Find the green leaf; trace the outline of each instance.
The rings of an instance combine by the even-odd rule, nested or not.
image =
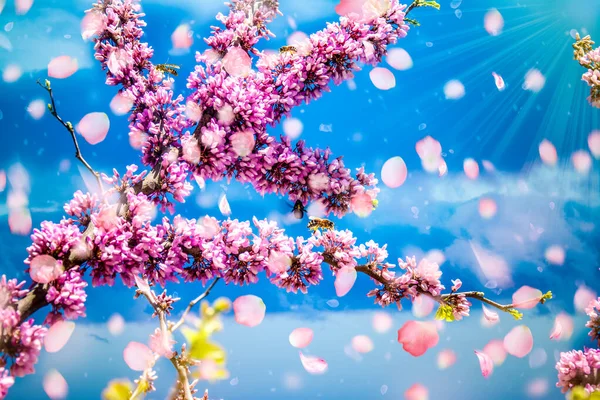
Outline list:
[[[523,318],[523,314],[518,311],[519,310],[513,309],[509,309],[507,312],[513,316],[516,320],[520,320]]]
[[[440,10],[440,4],[435,1],[425,1],[423,6],[427,7],[431,7],[437,9],[435,10]]]
[[[103,390],[102,395],[102,400],[129,400],[131,396],[133,388],[133,384],[127,379],[116,379],[109,382],[107,387]]]
[[[542,296],[540,300],[540,303],[543,304],[548,300],[552,299],[553,297],[552,293],[553,292],[549,291],[543,295]]]
[[[420,24],[417,20],[409,18],[404,18],[404,21],[408,23],[413,25],[414,26],[420,26]]]
[[[206,341],[204,342],[195,342],[189,350],[189,354],[190,358],[202,361],[203,360],[210,360],[214,361],[219,364],[225,363],[226,358],[226,354],[224,349],[220,346],[216,344],[211,342]]]
[[[441,304],[437,311],[436,310],[435,319],[440,320],[444,320],[447,322],[451,322],[455,321],[455,320],[454,314],[452,306],[445,304]]]

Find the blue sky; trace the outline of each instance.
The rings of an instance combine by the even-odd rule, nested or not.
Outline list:
[[[210,388],[216,399],[372,399],[399,398],[413,382],[428,385],[431,397],[478,399],[528,398],[524,388],[533,379],[546,378],[551,388],[544,399],[563,399],[554,386],[556,352],[587,345],[584,317],[575,313],[572,296],[582,283],[600,293],[599,275],[600,165],[596,159],[588,176],[575,172],[568,158],[574,151],[587,148],[587,134],[600,127],[598,111],[586,105],[587,89],[580,80],[581,68],[571,59],[572,29],[600,36],[597,23],[600,6],[594,1],[462,0],[460,19],[448,0],[443,0],[441,11],[425,10],[414,13],[422,24],[396,45],[409,51],[415,65],[409,71],[394,71],[398,85],[390,91],[379,91],[370,81],[367,69],[356,74],[356,91],[344,83],[318,101],[292,111],[305,124],[302,136],[312,147],[330,147],[351,168],[362,166],[378,175],[385,160],[400,155],[408,165],[409,177],[400,189],[382,188],[379,209],[366,219],[349,216],[336,224],[354,231],[360,241],[386,242],[392,259],[439,249],[444,253],[444,284],[461,277],[466,289],[486,290],[490,296],[508,302],[513,291],[525,284],[553,291],[557,297],[547,305],[526,313],[525,322],[534,333],[535,347],[545,350],[547,362],[532,369],[528,359],[509,358],[487,381],[481,377],[474,351],[492,339],[502,338],[516,323],[507,317],[490,330],[480,326],[480,308],[476,305],[471,319],[446,326],[439,345],[418,360],[405,353],[395,339],[395,331],[412,316],[410,311],[387,310],[394,316],[394,329],[384,336],[374,333],[369,322],[376,307],[364,295],[372,286],[364,276],[334,310],[325,303],[336,296],[330,276],[306,296],[285,294],[266,282],[245,288],[217,286],[213,294],[232,298],[249,293],[261,296],[267,305],[267,317],[261,326],[252,329],[239,326],[230,317],[218,339],[228,350],[230,375],[239,379],[237,386],[226,381]],[[49,59],[65,54],[78,58],[80,70],[69,79],[52,82],[62,116],[76,122],[89,111],[107,112],[112,123],[107,139],[96,146],[81,144],[88,161],[105,173],[138,161],[138,154],[127,142],[127,118],[113,115],[108,105],[116,90],[103,84],[105,76],[93,58],[92,46],[79,38],[79,22],[89,2],[81,0],[36,0],[27,16],[15,16],[10,1],[0,16],[0,70],[15,62],[25,73],[16,83],[0,83],[0,134],[4,142],[0,170],[20,162],[30,174],[32,185],[30,200],[34,226],[47,219],[60,220],[63,205],[77,189],[85,189],[68,134],[47,115],[35,122],[26,111],[28,103],[45,95],[34,81],[45,76]],[[126,289],[120,286],[88,290],[88,318],[79,322],[69,346],[55,355],[43,354],[36,375],[18,381],[8,398],[44,398],[41,382],[45,370],[57,368],[69,382],[71,399],[97,398],[107,381],[116,377],[137,377],[124,364],[120,353],[129,340],[143,340],[155,328],[148,309]],[[174,62],[182,67],[175,88],[185,94],[185,78],[194,65],[193,54],[171,55],[170,35],[180,23],[190,23],[196,35],[193,50],[204,50],[201,37],[206,36],[217,12],[226,10],[219,0],[183,1],[143,0],[148,26],[146,39],[155,49],[155,62]],[[268,218],[279,219],[291,235],[308,235],[303,224],[289,224],[287,202],[272,196],[262,197],[238,183],[214,182],[201,194],[198,189],[176,210],[187,217],[220,216],[216,203],[221,192],[226,191],[235,219]],[[263,48],[279,48],[292,31],[287,16],[293,17],[301,31],[311,33],[336,18],[333,0],[282,1],[284,16],[272,23],[277,36]],[[9,234],[5,192],[0,193],[0,273],[22,277],[29,238]],[[308,350],[330,361],[329,372],[314,378],[303,370],[296,351],[286,342],[289,332],[300,325],[315,329],[315,340]],[[450,173],[443,178],[423,172],[414,144],[429,134],[441,142]],[[487,282],[473,251],[473,244],[505,260],[510,269],[512,282],[492,290],[484,289]],[[548,341],[554,314],[564,310],[575,318],[576,330],[569,342]],[[344,348],[357,334],[367,334],[375,341],[375,350],[357,361],[344,354]],[[477,181],[469,181],[461,170],[464,158],[492,161],[497,172],[482,172]],[[506,20],[503,34],[492,38],[483,28],[483,17],[489,8],[498,8]],[[539,159],[538,144],[545,138],[555,143],[560,159],[556,168],[543,165]],[[546,77],[546,86],[537,94],[521,89],[526,72],[537,67]],[[105,322],[112,313],[120,312],[130,324],[123,335],[114,339],[106,330]],[[452,348],[458,355],[457,365],[439,372],[434,357],[443,348]],[[454,78],[465,85],[466,95],[458,101],[445,100],[443,85]],[[495,199],[499,211],[491,221],[480,218],[477,205],[481,196]],[[549,266],[543,255],[550,245],[566,248],[565,266]],[[149,398],[162,399],[173,375],[167,365],[161,365],[159,391]],[[199,284],[169,287],[186,301],[202,290]],[[498,93],[491,74],[493,70],[505,78],[507,89]],[[301,389],[286,389],[285,380],[301,381]],[[71,169],[59,173],[59,163],[71,158]],[[110,344],[94,339],[90,334],[107,337]],[[331,132],[320,131],[320,125],[331,125]],[[389,386],[385,396],[379,391],[382,385]]]

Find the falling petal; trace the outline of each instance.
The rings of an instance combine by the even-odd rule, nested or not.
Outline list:
[[[485,319],[489,322],[493,324],[499,321],[499,314],[489,309],[482,304],[483,314]]]
[[[506,351],[504,347],[504,344],[502,340],[492,340],[484,347],[483,352],[491,358],[495,365],[499,366],[505,361],[506,357]]]
[[[438,368],[442,370],[446,369],[450,367],[455,363],[457,358],[455,352],[450,349],[441,350],[439,354],[438,352],[437,362]]]
[[[437,303],[432,299],[428,296],[420,295],[415,298],[412,304],[412,312],[415,317],[420,318],[424,318],[431,314],[434,308]]]
[[[358,353],[364,354],[372,351],[374,347],[372,340],[368,336],[364,335],[360,335],[353,337],[351,342],[352,348]]]
[[[174,49],[189,49],[193,44],[193,33],[190,28],[189,24],[180,24],[175,30],[172,34],[171,37],[172,44]]]
[[[108,330],[111,335],[116,336],[120,335],[124,330],[125,328],[125,321],[123,317],[119,314],[115,312],[109,319],[107,323]]]
[[[404,396],[405,400],[428,400],[429,396],[428,389],[424,386],[420,384],[413,384],[412,386],[405,391]]]
[[[555,336],[556,340],[566,341],[570,339],[573,333],[574,327],[574,323],[572,317],[565,313],[561,311],[555,318],[555,328],[560,326],[559,331]],[[553,329],[554,334],[554,328]]]
[[[6,173],[4,170],[0,170],[0,193],[4,191],[6,187],[6,182],[7,180]]]
[[[549,338],[552,340],[559,340],[562,335],[562,326],[560,322],[555,320],[552,331],[551,332]]]
[[[55,369],[50,369],[45,375],[43,381],[43,388],[48,397],[53,400],[58,400],[66,398],[68,393],[68,385],[66,381],[62,375]]]
[[[222,215],[227,216],[231,215],[231,209],[227,199],[226,194],[222,194],[219,200],[218,206],[219,210],[222,214]]]
[[[292,259],[287,254],[283,253],[273,250],[272,249],[266,262],[267,267],[272,274],[279,275],[284,274],[292,264]]]
[[[47,108],[46,104],[43,100],[37,99],[39,100],[34,100],[30,102],[27,108],[27,110],[29,114],[34,120],[38,120],[42,118]]]
[[[64,55],[52,59],[48,65],[48,76],[53,78],[60,79],[64,79],[69,77],[75,73],[78,69],[78,64],[77,59]]]
[[[8,220],[9,226],[11,233],[24,236],[30,234],[32,227],[32,222],[31,215],[28,209],[24,208],[9,211]]]
[[[142,371],[150,366],[154,359],[152,351],[149,347],[142,343],[131,341],[126,347],[123,352],[123,357],[125,362],[129,368],[135,371]]]
[[[407,321],[398,331],[398,342],[403,345],[403,349],[413,356],[416,357],[423,355],[428,349],[437,345],[439,340],[439,336],[435,325],[429,322],[413,321]]]
[[[373,198],[367,193],[360,193],[360,194],[353,196],[350,203],[351,209],[355,214],[361,218],[365,218],[369,216],[373,211],[374,207],[373,206]]]
[[[51,256],[47,255],[38,255],[31,260],[29,273],[32,280],[35,282],[43,284],[47,284],[55,280],[63,274],[64,268],[61,261],[59,262]]]
[[[346,295],[352,288],[357,278],[357,271],[353,268],[343,268],[337,271],[334,284],[335,289],[337,297],[342,297]]]
[[[122,92],[118,92],[112,99],[110,103],[110,108],[113,113],[118,116],[121,116],[129,113],[133,106],[133,100],[126,94]]]
[[[230,136],[230,140],[232,148],[236,154],[240,157],[245,157],[251,154],[254,148],[255,144],[254,132],[248,129],[247,130],[239,131]]]
[[[491,173],[496,171],[494,164],[487,160],[482,160],[482,164],[484,168],[486,171]]]
[[[103,141],[106,137],[110,126],[110,122],[107,114],[100,112],[92,112],[85,115],[75,127],[76,131],[84,137],[89,144],[95,145]]]
[[[250,74],[252,65],[252,61],[250,57],[245,50],[238,46],[230,48],[227,53],[222,60],[223,66],[227,72],[231,75],[235,77],[246,77]]]
[[[547,356],[546,351],[542,348],[536,348],[530,353],[529,358],[529,364],[530,368],[538,368],[542,366],[546,363],[548,357]]]
[[[535,93],[540,92],[545,85],[546,79],[540,71],[536,69],[532,69],[527,72],[525,77],[525,81],[523,85],[523,89],[531,91]]]
[[[493,218],[496,214],[497,210],[497,206],[496,202],[492,199],[488,198],[482,198],[479,202],[479,214],[480,214],[482,218],[487,219]]]
[[[573,153],[571,157],[571,160],[576,171],[583,175],[587,175],[592,167],[592,159],[588,152],[583,150],[580,150]]]
[[[474,180],[479,176],[479,166],[477,162],[473,159],[471,158],[466,158],[463,163],[463,167],[465,174],[469,179]]]
[[[385,162],[382,168],[381,172],[381,176],[383,181],[385,185],[391,188],[397,188],[401,186],[405,181],[408,173],[406,165],[404,161],[401,157],[397,156],[389,159]]]
[[[513,307],[521,309],[530,309],[536,307],[543,295],[541,291],[537,289],[525,285],[523,286],[513,294],[512,299]]]
[[[496,73],[494,72],[492,72],[492,74],[494,78],[495,84],[497,88],[499,91],[503,91],[505,88],[505,83],[502,77]]]
[[[446,162],[442,159],[440,162],[439,169],[438,167],[439,176],[442,177],[446,175],[448,170]]]
[[[496,9],[491,9],[485,14],[484,19],[484,27],[487,32],[492,36],[496,36],[502,33],[504,25],[504,21],[503,17],[500,12]]]
[[[21,76],[22,75],[22,71],[20,67],[19,66],[14,64],[10,64],[5,67],[3,72],[2,75],[4,82],[8,83],[12,83],[17,81]]]
[[[388,90],[393,88],[396,86],[396,82],[394,74],[390,70],[386,68],[380,67],[375,67],[369,74],[370,78],[373,84],[377,89],[384,90]]]
[[[372,322],[373,328],[376,332],[380,333],[384,333],[388,331],[392,328],[393,322],[392,317],[388,313],[384,312],[376,312],[373,316],[373,320]]]
[[[526,391],[530,397],[544,397],[548,393],[550,386],[547,379],[543,378],[536,378],[528,383]]]
[[[481,371],[484,378],[488,378],[493,372],[494,367],[494,363],[489,355],[483,352],[475,351],[475,353],[479,361]]]
[[[439,171],[439,167],[442,161],[442,147],[440,143],[436,140],[430,136],[428,136],[417,142],[415,147],[418,154],[421,160],[422,166],[427,172],[434,173]]]
[[[324,374],[327,370],[328,366],[327,362],[323,359],[313,356],[306,356],[301,352],[299,352],[301,362],[306,371],[311,374],[315,375]]]
[[[44,339],[44,346],[45,350],[49,353],[55,353],[61,350],[66,344],[69,340],[75,328],[75,322],[61,320],[56,322],[49,328],[45,338]]]
[[[288,36],[287,41],[287,45],[296,46],[301,46],[308,41],[309,37],[306,33],[299,31],[297,31]]]
[[[547,248],[545,252],[545,258],[547,262],[551,264],[560,266],[564,264],[565,260],[565,251],[560,245],[554,245]]]
[[[301,134],[303,130],[303,124],[299,119],[295,118],[288,118],[283,121],[282,125],[284,133],[292,140],[297,139]]]
[[[580,285],[574,296],[574,303],[575,307],[578,312],[584,313],[586,309],[591,301],[597,298],[597,293],[584,285]]]
[[[249,327],[254,327],[260,324],[264,319],[266,311],[266,306],[261,298],[253,295],[246,295],[237,298],[233,304],[236,323]]]
[[[24,15],[29,11],[33,4],[34,0],[15,0],[15,13],[18,15]]]
[[[495,282],[497,286],[502,288],[511,286],[513,284],[509,266],[504,258],[485,249],[477,243],[470,241],[470,245],[485,280]]]
[[[359,16],[362,15],[362,9],[364,4],[366,0],[340,0],[340,4],[336,5],[335,10],[337,14],[343,16],[352,13],[358,14]]]
[[[81,34],[83,40],[88,40],[104,31],[106,27],[106,16],[101,12],[95,10],[86,13],[80,24]]]
[[[410,69],[413,65],[413,61],[411,57],[407,51],[401,48],[393,48],[388,51],[386,59],[387,63],[394,69],[402,71]]]
[[[552,166],[556,165],[558,158],[557,152],[555,146],[548,140],[544,139],[539,146],[539,153],[543,163],[547,165]]]
[[[591,153],[595,159],[600,159],[600,133],[600,132],[599,130],[592,131],[588,137],[588,146]]]
[[[385,395],[386,394],[388,390],[388,386],[386,385],[382,385],[380,389],[380,393],[383,395]]]
[[[312,329],[308,328],[295,328],[289,336],[289,341],[292,346],[298,348],[304,348],[308,346],[312,341],[314,333]]]
[[[504,347],[507,352],[515,357],[522,358],[528,355],[531,351],[533,347],[533,337],[531,332],[529,328],[525,325],[521,325],[514,328],[505,336],[504,341]]]
[[[189,119],[195,122],[199,122],[203,114],[202,107],[195,102],[191,101],[187,101],[186,103],[186,107],[185,114]]]
[[[457,100],[462,98],[465,94],[465,88],[461,81],[455,80],[451,80],[446,83],[444,87],[444,94],[446,99],[453,100]]]

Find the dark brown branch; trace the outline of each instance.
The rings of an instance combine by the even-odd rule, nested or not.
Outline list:
[[[58,115],[52,89],[50,83],[47,79],[44,86],[37,80],[37,84],[48,92],[51,102],[48,106],[50,112],[69,132],[71,136],[75,149],[75,157],[87,168],[89,172],[93,174],[96,179],[101,193],[104,193],[104,187],[103,189],[102,179],[99,173],[93,169],[90,165],[84,158],[81,152],[75,132],[72,123],[68,121],[66,122]]]

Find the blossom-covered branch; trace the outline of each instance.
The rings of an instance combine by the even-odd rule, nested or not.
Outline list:
[[[582,80],[586,82],[590,88],[590,95],[588,99],[591,105],[600,109],[600,48],[593,49],[594,42],[589,35],[583,38],[581,38],[578,33],[576,36],[576,42],[573,46],[574,50],[574,56],[575,60],[579,61],[580,65],[586,68],[588,70],[582,75]]]
[[[173,93],[173,79],[165,75],[165,68],[152,63],[153,48],[141,41],[145,25],[139,4],[133,0],[101,0],[89,12],[84,36],[94,38],[95,56],[107,73],[106,83],[118,87],[122,96],[130,100],[129,134],[142,144],[142,164],[149,169],[139,172],[137,166],[129,166],[124,174],[97,175],[77,150],[78,159],[108,187],[99,194],[77,192],[64,207],[66,215],[59,223],[45,221],[34,231],[25,264],[33,283],[27,291],[24,282],[2,278],[0,286],[1,337],[0,398],[4,397],[16,377],[32,373],[47,329],[28,318],[37,310],[51,306],[43,325],[52,325],[61,320],[85,317],[86,283],[84,277],[89,274],[93,286],[114,284],[117,278],[150,301],[160,326],[154,336],[154,353],[169,358],[178,373],[179,383],[176,398],[193,399],[194,382],[189,383],[192,350],[171,351],[172,332],[182,326],[182,320],[172,324],[166,319],[176,299],[149,289],[178,281],[207,283],[222,280],[225,284],[246,285],[255,283],[263,272],[273,284],[288,291],[305,293],[323,279],[322,262],[329,264],[341,296],[351,288],[358,271],[373,277],[377,287],[368,293],[382,307],[426,294],[440,303],[439,315],[446,319],[459,319],[469,314],[470,297],[512,313],[511,306],[498,305],[478,292],[457,293],[460,282],[455,280],[452,292],[444,295],[438,266],[425,260],[418,263],[414,258],[398,262],[402,271],[396,276],[385,247],[371,241],[357,246],[352,232],[332,229],[315,230],[309,238],[289,238],[275,223],[265,220],[239,221],[231,218],[223,221],[207,216],[198,220],[176,216],[153,223],[156,206],[174,212],[176,202],[183,202],[192,190],[191,179],[202,185],[204,180],[236,179],[252,185],[259,193],[278,193],[300,203],[319,202],[326,212],[341,216],[351,211],[371,212],[378,192],[375,176],[360,169],[353,176],[340,159],[332,157],[329,150],[311,149],[302,142],[292,145],[288,138],[275,139],[266,131],[291,112],[292,108],[321,96],[330,86],[351,78],[359,63],[377,64],[385,54],[387,46],[407,35],[406,7],[395,0],[366,0],[362,15],[347,15],[294,48],[286,48],[274,55],[256,50],[255,43],[272,35],[265,25],[279,13],[277,0],[232,0],[228,16],[218,15],[225,28],[215,27],[206,42],[211,49],[195,56],[200,63],[189,76],[187,87],[192,91],[186,101]],[[138,381],[138,394],[150,390],[155,376],[151,364]],[[72,126],[58,116],[49,83],[52,115],[68,129],[78,150]],[[189,303],[184,318],[200,298]],[[432,3],[418,0],[416,7]]]

